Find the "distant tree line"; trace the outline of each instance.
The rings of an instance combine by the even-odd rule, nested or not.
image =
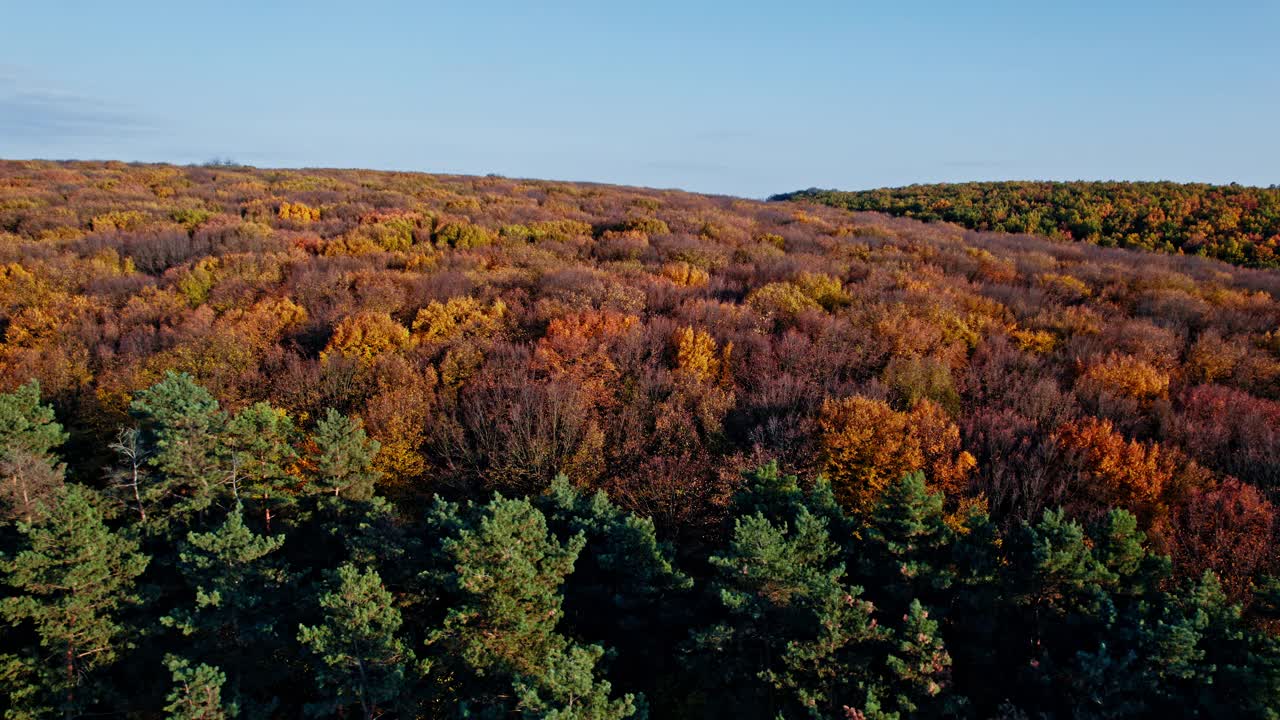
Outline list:
[[[854,192],[813,189],[775,196],[774,200],[808,200],[851,210],[874,211],[929,221],[938,220],[957,223],[970,229],[1046,235],[1103,245],[1209,256],[1236,264],[1260,267],[1280,267],[1280,188],[1158,182],[1013,182],[938,183]]]

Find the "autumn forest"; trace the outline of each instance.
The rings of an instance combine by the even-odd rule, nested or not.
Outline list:
[[[1280,305],[1280,195],[1274,190],[1163,184],[977,184],[855,194],[804,192],[762,201],[606,185],[367,171],[0,160],[0,708],[7,718],[761,718],[1280,718]]]

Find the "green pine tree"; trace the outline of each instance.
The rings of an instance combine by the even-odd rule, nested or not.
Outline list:
[[[330,408],[325,417],[318,422],[311,436],[312,449],[308,457],[313,488],[318,492],[353,500],[368,500],[373,497],[375,484],[381,476],[373,467],[373,461],[380,449],[378,441],[368,438],[359,420],[342,415]]]
[[[825,520],[800,507],[793,526],[773,523],[762,514],[737,519],[730,547],[709,560],[716,571],[714,586],[725,617],[694,636],[701,676],[709,683],[717,715],[727,717],[832,717],[845,705],[865,711],[874,707],[879,681],[869,670],[875,647],[887,640],[887,633],[872,620],[872,604],[859,598],[862,588],[845,584],[841,549],[829,536]]]
[[[12,450],[20,450],[39,457],[47,457],[54,448],[65,442],[68,436],[60,424],[56,422],[53,407],[40,403],[40,384],[34,378],[11,393],[0,394],[0,456]]]
[[[674,566],[671,549],[658,541],[653,521],[624,512],[602,492],[586,493],[578,491],[563,474],[554,479],[549,490],[534,501],[545,515],[549,529],[563,544],[580,534],[586,542],[563,586],[565,618],[562,625],[576,637],[611,648],[617,658],[610,667],[616,677],[631,679],[634,684],[623,684],[627,690],[657,692],[663,674],[677,672],[673,657],[666,649],[679,643],[688,633],[692,580]]]
[[[171,522],[188,523],[193,516],[200,516],[219,498],[229,477],[221,442],[227,420],[217,401],[188,374],[169,371],[161,381],[138,394],[131,404],[131,412],[140,425],[143,446],[148,466],[154,470],[147,480],[158,485],[145,491],[149,497],[164,498],[165,506],[160,517],[152,516],[162,530]]]
[[[603,647],[570,645],[563,649],[557,648],[546,658],[546,671],[539,678],[517,678],[514,686],[522,717],[543,720],[618,720],[635,716],[637,709],[634,697],[630,695],[615,699],[610,698],[611,683],[595,678],[596,668],[604,652]]]
[[[871,590],[871,595],[890,617],[906,613],[911,602],[922,601],[934,611],[948,606],[949,589],[954,580],[955,572],[952,566],[954,533],[944,520],[943,496],[928,489],[922,472],[907,474],[900,480],[887,486],[872,511],[854,551],[858,581]]]
[[[229,483],[235,498],[256,508],[268,534],[272,529],[272,519],[294,503],[294,487],[300,482],[294,473],[299,457],[293,446],[296,430],[288,414],[260,401],[240,411],[228,422],[222,441],[222,450],[226,453],[230,467]]]
[[[586,542],[580,533],[561,544],[549,531],[543,514],[529,502],[496,497],[485,506],[462,514],[446,512],[447,506],[438,506],[437,514],[455,516],[439,518],[440,526],[457,528],[440,546],[444,564],[453,570],[445,577],[453,600],[440,626],[429,638],[447,675],[457,678],[456,700],[466,712],[510,712],[525,709],[518,706],[520,697],[537,704],[536,713],[569,712],[574,697],[608,697],[609,684],[598,678],[597,668],[583,668],[585,658],[600,659],[594,650],[584,656],[583,649],[555,630],[563,615],[560,589]],[[635,708],[629,694],[616,707],[619,713],[608,717],[630,716]],[[572,670],[572,678],[561,674]]]
[[[177,629],[188,641],[192,652],[198,657],[232,670],[232,699],[253,697],[260,706],[270,700],[273,682],[250,670],[264,665],[279,644],[277,624],[285,606],[280,602],[289,574],[277,554],[285,541],[284,536],[259,536],[246,526],[242,508],[237,503],[222,525],[207,533],[191,532],[179,546],[177,568],[188,588],[186,597],[174,597],[172,610],[160,620],[163,625]]]
[[[108,530],[92,490],[69,484],[49,514],[36,524],[19,523],[19,530],[26,539],[24,550],[0,564],[13,594],[0,600],[0,613],[10,625],[30,625],[40,645],[3,658],[4,676],[19,685],[8,690],[20,705],[10,713],[25,711],[32,715],[56,709],[70,718],[92,703],[97,671],[111,664],[128,644],[119,616],[123,609],[138,602],[134,589],[135,579],[145,570],[149,558],[139,553],[136,543]]]
[[[238,716],[238,706],[233,703],[224,703],[221,696],[222,687],[226,680],[225,674],[216,667],[205,664],[192,666],[186,659],[170,655],[165,658],[165,664],[172,674],[173,686],[166,699],[167,703],[164,709],[169,720],[222,720]]]
[[[375,570],[362,571],[354,565],[346,564],[337,569],[332,587],[318,598],[323,615],[322,623],[315,626],[300,626],[298,640],[317,657],[315,676],[318,688],[324,699],[307,707],[311,714],[326,717],[358,706],[361,714],[367,720],[378,717],[409,692],[421,670],[412,652],[398,636],[402,622],[401,616]]]
[[[894,647],[886,661],[890,672],[891,682],[888,694],[893,698],[895,706],[907,717],[917,718],[942,716],[955,707],[948,692],[951,658],[944,646],[937,621],[929,618],[927,610],[914,599],[910,604],[902,626],[895,634]]]
[[[1045,511],[1039,523],[1024,526],[1013,536],[1003,582],[1010,607],[1004,623],[1005,662],[1012,665],[1019,680],[1009,686],[1022,707],[1052,713],[1071,703],[1073,678],[1070,671],[1080,653],[1094,653],[1120,617],[1109,589],[1117,577],[1093,553],[1090,540],[1078,523],[1067,519],[1062,511]]]

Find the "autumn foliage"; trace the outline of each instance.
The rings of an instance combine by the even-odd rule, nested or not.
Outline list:
[[[1005,529],[1059,507],[1083,521],[1125,507],[1188,575],[1214,568],[1241,599],[1276,564],[1273,536],[1263,531],[1280,487],[1280,281],[1272,272],[1187,255],[1199,252],[1250,265],[1270,265],[1272,191],[1155,186],[1019,187],[880,194],[867,207],[1001,230],[1059,235],[1059,239],[962,229],[805,202],[760,202],[666,191],[528,180],[353,171],[82,163],[0,162],[0,392],[36,381],[70,434],[62,457],[71,476],[96,473],[141,393],[171,371],[188,373],[233,414],[265,401],[289,415],[293,432],[311,432],[332,410],[353,418],[381,449],[374,462],[387,494],[414,507],[440,492],[457,499],[539,491],[558,471],[655,521],[659,534],[700,543],[722,537],[742,471],[768,461],[808,477],[825,476],[845,509],[862,516],[906,473],[922,470],[927,487],[946,492],[952,521],[960,508],[985,506]],[[0,465],[5,478],[40,488],[62,477],[23,454]],[[1001,192],[1016,200],[999,223],[985,215]],[[1075,220],[1034,212],[1047,199],[1081,215]],[[1099,247],[1106,244],[1178,251],[1185,255]],[[954,216],[967,206],[982,211],[970,221]],[[1224,212],[1244,208],[1230,229]]]

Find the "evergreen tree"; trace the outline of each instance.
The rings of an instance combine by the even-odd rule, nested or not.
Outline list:
[[[294,471],[299,457],[292,444],[296,433],[293,423],[287,414],[264,402],[259,402],[237,413],[227,424],[222,443],[222,450],[227,456],[230,469],[229,484],[237,501],[251,504],[256,507],[267,532],[271,533],[273,515],[277,515],[293,504],[294,487],[299,483]]]
[[[33,522],[56,502],[64,482],[64,469],[52,454],[52,450],[66,441],[67,435],[55,420],[53,408],[40,402],[40,387],[38,381],[32,380],[10,393],[0,395],[0,519]]]
[[[12,451],[22,451],[38,457],[47,457],[54,448],[62,444],[68,437],[60,424],[56,422],[53,407],[40,403],[40,384],[34,378],[11,393],[0,394],[0,456]]]
[[[887,639],[887,633],[871,619],[872,604],[859,598],[862,589],[845,584],[840,548],[830,539],[825,521],[801,506],[793,527],[773,524],[760,513],[737,520],[732,541],[724,553],[710,558],[716,573],[714,585],[725,618],[694,636],[702,676],[709,685],[718,715],[726,717],[831,717],[846,705],[875,714],[878,679],[869,672],[873,648]]]
[[[890,618],[905,614],[913,601],[924,601],[936,614],[948,608],[948,592],[956,574],[951,565],[954,533],[945,520],[943,509],[943,495],[928,490],[923,473],[915,472],[907,475],[886,487],[873,509],[854,551],[859,582],[871,590],[871,596]]]
[[[1211,718],[1275,718],[1280,707],[1280,651],[1275,636],[1257,632],[1245,622],[1240,606],[1229,601],[1216,576],[1207,571],[1200,579],[1171,599],[1163,619],[1154,629],[1153,651],[1146,668],[1151,695],[1157,700],[1156,711]]]
[[[309,713],[323,717],[344,713],[346,709],[358,706],[363,717],[367,720],[378,717],[409,692],[421,670],[412,652],[398,636],[403,620],[375,570],[362,571],[354,565],[347,564],[337,568],[331,588],[320,596],[318,601],[323,613],[323,622],[315,626],[300,626],[298,640],[317,657],[315,679],[323,700],[308,706]]]
[[[611,683],[595,678],[595,670],[605,650],[599,645],[587,646],[569,645],[554,649],[546,660],[547,671],[541,676],[533,679],[517,678],[514,685],[522,717],[546,720],[618,720],[635,716],[638,712],[633,695],[610,699]]]
[[[216,667],[205,664],[193,666],[185,659],[175,656],[167,656],[165,663],[173,677],[173,687],[166,699],[168,704],[164,708],[169,720],[221,720],[238,716],[238,706],[233,703],[224,703],[221,696],[222,687],[226,679],[224,673]]]
[[[794,523],[802,509],[824,520],[828,531],[835,537],[844,538],[853,534],[854,529],[836,500],[830,483],[819,477],[807,491],[802,487],[796,475],[782,475],[776,462],[772,462],[744,473],[744,485],[733,497],[733,511],[736,518],[760,514],[774,523]]]
[[[896,634],[894,648],[886,660],[891,676],[891,693],[895,706],[909,717],[917,718],[943,715],[957,705],[947,691],[949,680],[951,658],[944,647],[937,621],[929,618],[928,611],[916,600],[912,599],[900,630]]]
[[[190,532],[179,548],[177,566],[191,595],[174,599],[175,607],[160,621],[191,639],[190,647],[196,656],[232,670],[232,699],[253,698],[257,707],[270,702],[273,681],[246,670],[265,665],[278,644],[277,625],[286,606],[278,601],[288,579],[288,572],[276,555],[285,542],[283,536],[264,536],[256,534],[245,525],[242,507],[237,504],[220,527],[205,533]]]
[[[15,707],[9,712],[38,714],[56,709],[69,718],[92,704],[96,671],[111,664],[127,645],[119,613],[127,606],[137,602],[133,583],[148,565],[148,557],[139,553],[136,543],[108,530],[91,490],[69,484],[56,504],[38,524],[19,523],[19,529],[26,539],[25,547],[14,557],[0,563],[13,594],[0,600],[0,613],[12,626],[31,624],[40,647],[24,649],[19,656],[7,655],[3,661],[5,679],[18,684],[9,688]]]
[[[1099,652],[1099,642],[1117,622],[1117,607],[1108,590],[1116,576],[1095,556],[1083,528],[1059,511],[1046,511],[1037,525],[1024,525],[1012,540],[1004,582],[1013,606],[1005,628],[1008,655],[1005,660],[1018,670],[1021,681],[1010,686],[1025,708],[1051,712],[1073,694],[1070,671],[1080,653]]]
[[[373,461],[380,449],[378,441],[368,438],[359,420],[346,417],[329,408],[324,419],[319,421],[311,437],[311,450],[308,455],[312,485],[316,491],[351,500],[367,500],[373,497],[375,484],[380,474],[373,468]]]
[[[1007,604],[1001,577],[1005,559],[1001,550],[1002,539],[996,525],[982,508],[973,508],[962,519],[952,547],[952,565],[955,569],[955,577],[951,587],[951,599],[944,630],[953,662],[952,680],[955,695],[965,699],[979,717],[994,716],[1000,703],[1004,701],[1003,684],[991,680],[1002,672],[1001,641],[1007,638],[1008,629],[1004,610]]]
[[[161,529],[173,520],[183,523],[203,514],[217,499],[228,476],[220,442],[226,423],[226,416],[219,408],[217,401],[188,374],[169,371],[161,381],[138,394],[131,405],[131,412],[140,425],[148,465],[155,470],[149,481],[158,485],[147,490],[146,495],[163,499],[164,513],[157,520]]]
[[[626,689],[655,692],[664,672],[676,671],[666,649],[678,643],[688,633],[692,580],[673,565],[671,549],[658,541],[653,522],[620,510],[603,492],[583,493],[574,488],[564,475],[555,477],[549,490],[534,501],[546,517],[549,529],[564,544],[580,534],[586,541],[563,588],[566,627],[576,636],[609,648],[618,658],[611,666],[618,676],[641,682]]]
[[[453,601],[440,627],[429,639],[450,675],[458,678],[458,700],[466,711],[507,712],[526,709],[512,706],[513,693],[532,702],[535,696],[538,714],[568,713],[571,707],[548,703],[573,701],[574,697],[608,697],[609,684],[597,678],[594,663],[600,656],[593,650],[585,656],[581,648],[555,630],[563,614],[560,590],[586,540],[580,533],[562,544],[548,530],[544,516],[530,502],[496,497],[484,507],[452,522],[458,523],[457,532],[443,541],[440,549],[452,571],[447,580]],[[615,718],[632,715],[632,697],[625,695]],[[582,667],[586,658],[592,658],[591,668]],[[572,678],[560,674],[571,670]],[[582,690],[585,683],[595,689]]]

